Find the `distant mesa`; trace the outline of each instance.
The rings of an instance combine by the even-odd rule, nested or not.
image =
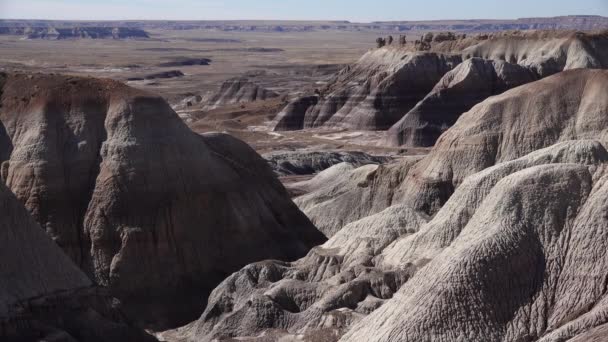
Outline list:
[[[180,57],[178,58],[174,58],[168,62],[161,63],[157,66],[164,67],[169,67],[190,66],[204,66],[211,64],[212,60],[208,58],[196,58]]]
[[[126,27],[82,27],[78,26],[70,27],[47,27],[18,26],[14,27],[0,27],[0,34],[21,35],[28,39],[42,39],[53,40],[76,39],[130,39],[134,38],[141,39],[145,39],[149,38],[149,34],[142,29]]]
[[[149,74],[141,77],[135,77],[127,78],[127,81],[140,81],[147,80],[162,79],[166,79],[180,77],[184,76],[184,73],[179,70],[169,70],[171,71],[167,71]]]
[[[207,111],[219,108],[224,106],[242,103],[247,103],[266,100],[278,97],[279,94],[269,89],[267,89],[246,77],[239,77],[227,80],[216,90],[209,92],[203,96],[199,95],[194,95],[186,98],[180,103],[173,107],[177,110],[185,109],[192,106],[197,105],[203,110]]]

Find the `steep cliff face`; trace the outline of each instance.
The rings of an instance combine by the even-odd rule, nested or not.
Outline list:
[[[171,326],[194,319],[201,311],[210,290],[226,276],[249,262],[270,258],[294,259],[303,255],[313,246],[323,242],[325,238],[295,206],[264,160],[245,144],[227,135],[215,134],[201,136],[190,131],[162,99],[109,80],[75,78],[52,75],[18,75],[7,75],[3,88],[0,117],[11,143],[12,151],[2,165],[3,179],[46,231],[83,269],[123,301],[126,310],[142,321],[155,327]]]
[[[297,99],[280,114],[274,126],[275,130],[288,130],[319,127],[342,127],[354,129],[375,130],[387,129],[398,120],[433,88],[443,75],[461,61],[460,56],[449,56],[430,53],[414,53],[404,50],[388,48],[373,50],[365,54],[357,63],[342,70],[321,93],[317,101],[304,101]],[[304,103],[308,104],[308,108],[303,108]]]
[[[14,195],[4,184],[0,184],[0,249],[0,273],[2,277],[0,284],[0,339],[10,341],[55,340],[53,339],[67,340],[114,341],[118,340],[141,341],[155,341],[155,339],[134,327],[125,319],[111,297],[103,290],[95,288],[90,280],[61,250],[44,232]]]
[[[392,146],[419,146],[430,147],[434,145],[439,136],[455,123],[461,114],[469,110],[476,104],[493,95],[499,94],[511,88],[534,81],[538,78],[529,68],[501,61],[486,60],[475,57],[465,61],[449,72],[438,82],[430,93],[392,127],[387,132],[386,144]]]

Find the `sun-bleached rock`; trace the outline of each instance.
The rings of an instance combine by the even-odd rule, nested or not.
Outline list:
[[[461,339],[472,341],[539,340],[555,341],[574,336],[580,331],[604,323],[606,318],[601,287],[606,273],[602,269],[608,261],[603,250],[608,240],[597,230],[605,224],[605,215],[598,215],[606,206],[606,177],[594,182],[588,167],[576,164],[556,164],[531,167],[503,178],[492,189],[456,239],[403,286],[393,299],[356,325],[343,337],[342,341],[417,341],[431,338],[435,341],[451,341]]]
[[[355,169],[353,165],[338,164],[320,173],[309,181],[297,184],[293,187],[308,189],[308,193],[293,199],[297,205],[326,236],[331,237],[346,224],[379,212],[399,201],[404,191],[400,186],[411,168],[422,158],[414,156],[405,158],[397,163],[378,165],[370,164]]]
[[[608,115],[608,98],[604,95],[608,90],[608,71],[600,70],[579,69],[566,71],[507,91],[500,95],[490,97],[462,115],[454,125],[438,139],[437,143],[429,155],[409,171],[404,197],[409,204],[430,214],[435,214],[466,177],[501,162],[516,159],[536,150],[547,147],[562,141],[581,139],[595,139],[603,143],[607,143]]]

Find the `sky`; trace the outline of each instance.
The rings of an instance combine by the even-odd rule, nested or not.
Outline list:
[[[0,18],[11,19],[120,20],[124,19],[205,20],[253,19],[260,20],[280,19],[285,20],[349,20],[355,22],[364,22],[390,20],[488,19],[511,19],[525,17],[542,17],[581,14],[608,16],[608,0],[419,0],[415,1],[407,0],[0,0]]]

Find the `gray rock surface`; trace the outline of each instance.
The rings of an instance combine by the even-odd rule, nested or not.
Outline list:
[[[286,107],[276,118],[272,126],[276,130],[293,130],[318,127],[342,127],[351,129],[380,130],[387,129],[396,122],[432,89],[445,73],[461,62],[461,56],[450,56],[432,53],[414,53],[403,49],[384,48],[369,51],[355,64],[344,69],[334,77],[326,87],[320,91],[320,95],[317,101],[311,101],[308,97],[297,99]]]
[[[601,227],[605,226],[605,215],[597,215],[606,210],[606,174],[604,169],[596,182],[589,168],[576,164],[558,164],[531,167],[508,176],[496,183],[455,240],[423,268],[385,305],[357,324],[343,337],[341,341],[417,341],[431,338],[435,341],[452,341],[462,339],[473,341],[537,341],[563,341],[605,322],[606,316],[603,287],[606,259],[603,252],[606,240]]]
[[[449,72],[437,83],[431,92],[400,120],[387,131],[386,144],[393,146],[399,146],[430,147],[434,145],[439,136],[455,123],[461,114],[469,110],[478,103],[493,95],[499,94],[507,90],[536,80],[537,76],[528,68],[502,61],[485,60],[475,57],[465,61]]]
[[[280,151],[263,154],[262,157],[268,161],[271,167],[276,174],[281,176],[290,175],[309,175],[317,173],[337,164],[345,162],[349,163],[355,166],[360,166],[370,164],[384,164],[392,159],[386,156],[374,156],[358,151],[289,151]]]
[[[10,158],[2,162],[1,177],[45,230],[81,268],[123,302],[125,310],[133,317],[152,327],[170,327],[193,320],[202,312],[208,293],[225,277],[250,262],[271,258],[292,260],[302,256],[312,247],[324,242],[325,238],[296,207],[265,161],[243,142],[224,134],[208,134],[201,136],[190,131],[163,99],[113,81],[48,75],[11,74],[3,76],[1,119],[11,143],[2,148]]]
[[[205,313],[199,320],[179,331],[183,338],[203,341],[215,338],[270,336],[333,341],[341,338],[345,341],[561,341],[571,338],[602,338],[608,318],[604,296],[606,257],[605,218],[608,171],[606,128],[608,72],[601,70],[570,70],[511,90],[484,101],[463,115],[440,139],[429,155],[380,166],[368,165],[357,168],[346,163],[335,165],[302,184],[312,192],[295,200],[331,239],[294,263],[265,262],[251,265],[234,274],[214,290]]]
[[[217,91],[206,95],[202,100],[204,110],[210,110],[232,104],[252,102],[274,98],[280,96],[276,92],[266,89],[250,80],[246,78],[234,78],[224,82]]]
[[[61,336],[63,340],[102,341],[106,342],[119,341],[156,341],[153,337],[146,334],[129,323],[118,309],[119,305],[102,289],[95,288],[90,280],[44,232],[14,195],[4,184],[0,184],[0,280],[0,340],[8,341],[52,340]]]
[[[528,268],[537,265],[535,255],[526,255],[527,248],[538,240],[527,237],[528,227],[545,227],[552,224],[566,224],[559,218],[572,219],[578,211],[566,209],[571,205],[583,205],[595,186],[604,186],[607,173],[608,151],[597,141],[581,141],[563,142],[510,162],[506,162],[469,177],[440,212],[433,219],[402,204],[396,204],[378,213],[346,225],[323,245],[315,248],[304,258],[292,263],[282,263],[270,261],[250,265],[227,279],[212,294],[206,311],[198,321],[182,329],[178,334],[189,342],[243,336],[253,337],[265,334],[298,337],[307,340],[336,340],[354,324],[354,330],[345,335],[354,341],[381,340],[393,341],[434,339],[452,341],[455,335],[448,329],[459,323],[469,338],[467,322],[472,322],[481,327],[489,324],[488,319],[477,318],[459,320],[461,315],[451,316],[457,309],[466,314],[474,314],[480,309],[494,310],[521,293],[509,287],[529,280],[530,287],[543,272],[529,272]],[[467,266],[475,259],[484,270],[473,269],[463,275],[471,277],[461,292],[476,296],[476,277],[487,274],[501,278],[491,283],[505,285],[479,299],[452,295],[436,304],[438,291],[452,292],[462,281],[455,274],[439,272],[453,269],[452,264]],[[466,249],[493,234],[499,234],[491,240],[504,245],[505,254],[521,256],[510,264],[507,257],[488,259],[496,246],[476,253]],[[513,216],[523,211],[537,218],[530,223],[521,223],[516,219],[503,220],[495,217],[496,211]],[[403,333],[393,333],[403,328],[401,323],[433,321],[437,331],[424,331],[426,325],[415,326]],[[535,274],[518,282],[507,281],[519,274]],[[419,309],[419,298],[428,299],[428,308]],[[410,298],[413,304],[403,309],[402,297]],[[527,196],[538,203],[532,207],[520,196]],[[437,279],[421,285],[417,279],[429,279]],[[512,235],[521,245],[508,243]],[[505,267],[487,263],[506,261]],[[484,341],[486,329],[482,332],[476,340]],[[555,211],[549,213],[538,208],[545,206]],[[459,246],[459,255],[451,250]],[[393,325],[388,328],[383,325],[386,321]],[[556,244],[564,240],[555,236]],[[434,265],[439,271],[429,272]],[[552,250],[562,249],[561,243]],[[386,313],[385,306],[394,311]],[[514,335],[505,335],[508,341]],[[480,224],[478,216],[484,217]]]

